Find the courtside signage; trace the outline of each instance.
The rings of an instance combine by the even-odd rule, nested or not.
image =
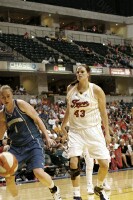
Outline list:
[[[65,71],[65,67],[61,66],[57,65],[59,66],[54,66],[53,69],[55,71]]]
[[[130,69],[118,68],[110,68],[110,74],[113,75],[124,75],[128,76],[132,74],[131,73]]]
[[[91,67],[91,73],[98,74],[102,74],[103,72],[103,68],[95,67]]]
[[[9,70],[18,71],[37,71],[37,65],[34,63],[28,63],[14,62],[10,62],[8,68]]]
[[[62,65],[47,65],[46,63],[46,71],[49,72],[65,72],[66,70],[66,68]]]

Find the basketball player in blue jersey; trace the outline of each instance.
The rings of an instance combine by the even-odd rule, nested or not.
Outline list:
[[[109,162],[110,157],[109,152],[106,146],[106,143],[109,144],[111,140],[109,132],[108,119],[106,108],[106,100],[105,95],[102,89],[98,86],[88,81],[90,74],[90,68],[85,65],[81,65],[77,67],[76,74],[77,80],[73,83],[68,86],[67,91],[67,107],[63,122],[62,123],[62,130],[64,134],[63,141],[67,136],[67,132],[65,128],[69,121],[68,144],[68,154],[70,158],[70,163],[71,177],[73,188],[73,199],[78,200],[82,200],[80,192],[80,176],[79,159],[82,154],[84,149],[87,147],[91,157],[98,160],[99,166],[97,186],[94,187],[95,194],[99,196],[101,200],[109,200],[103,188],[103,182],[108,172]],[[105,139],[101,127],[101,123],[102,121],[105,128]]]
[[[49,188],[54,200],[61,200],[59,188],[55,186],[51,178],[44,170],[44,157],[42,145],[43,144],[42,135],[45,139],[48,147],[50,147],[55,142],[48,137],[47,131],[44,124],[32,106],[28,103],[22,100],[14,100],[12,90],[8,85],[5,85],[0,88],[0,99],[4,106],[0,113],[0,125],[2,125],[2,129],[0,129],[0,138],[1,140],[6,130],[11,141],[10,149],[9,151],[16,156],[19,164],[19,169],[23,163],[26,163],[28,170],[33,170],[34,175],[36,176],[41,183]],[[6,182],[7,188],[10,192],[14,198],[14,200],[18,200],[20,199],[15,181],[14,175],[6,178]]]

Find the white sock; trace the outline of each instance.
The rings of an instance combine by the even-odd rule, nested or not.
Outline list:
[[[86,170],[86,177],[87,185],[92,185],[92,170]]]
[[[73,196],[78,197],[80,197],[80,186],[78,187],[73,187]]]

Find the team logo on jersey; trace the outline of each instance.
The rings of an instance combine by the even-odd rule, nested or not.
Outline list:
[[[85,107],[89,106],[89,102],[87,101],[82,102],[79,100],[72,100],[72,103],[71,108],[76,108]]]

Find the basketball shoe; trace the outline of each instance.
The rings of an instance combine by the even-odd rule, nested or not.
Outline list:
[[[73,200],[82,200],[82,198],[80,197],[73,197]]]
[[[62,200],[61,196],[60,195],[60,191],[59,187],[57,187],[57,191],[53,193],[52,194],[54,200]]]
[[[97,186],[95,186],[94,189],[94,193],[100,197],[100,200],[109,200],[109,198],[103,189],[104,188],[101,188]]]
[[[110,191],[111,189],[111,188],[106,181],[105,183],[104,181],[103,185],[103,189],[107,191]]]

